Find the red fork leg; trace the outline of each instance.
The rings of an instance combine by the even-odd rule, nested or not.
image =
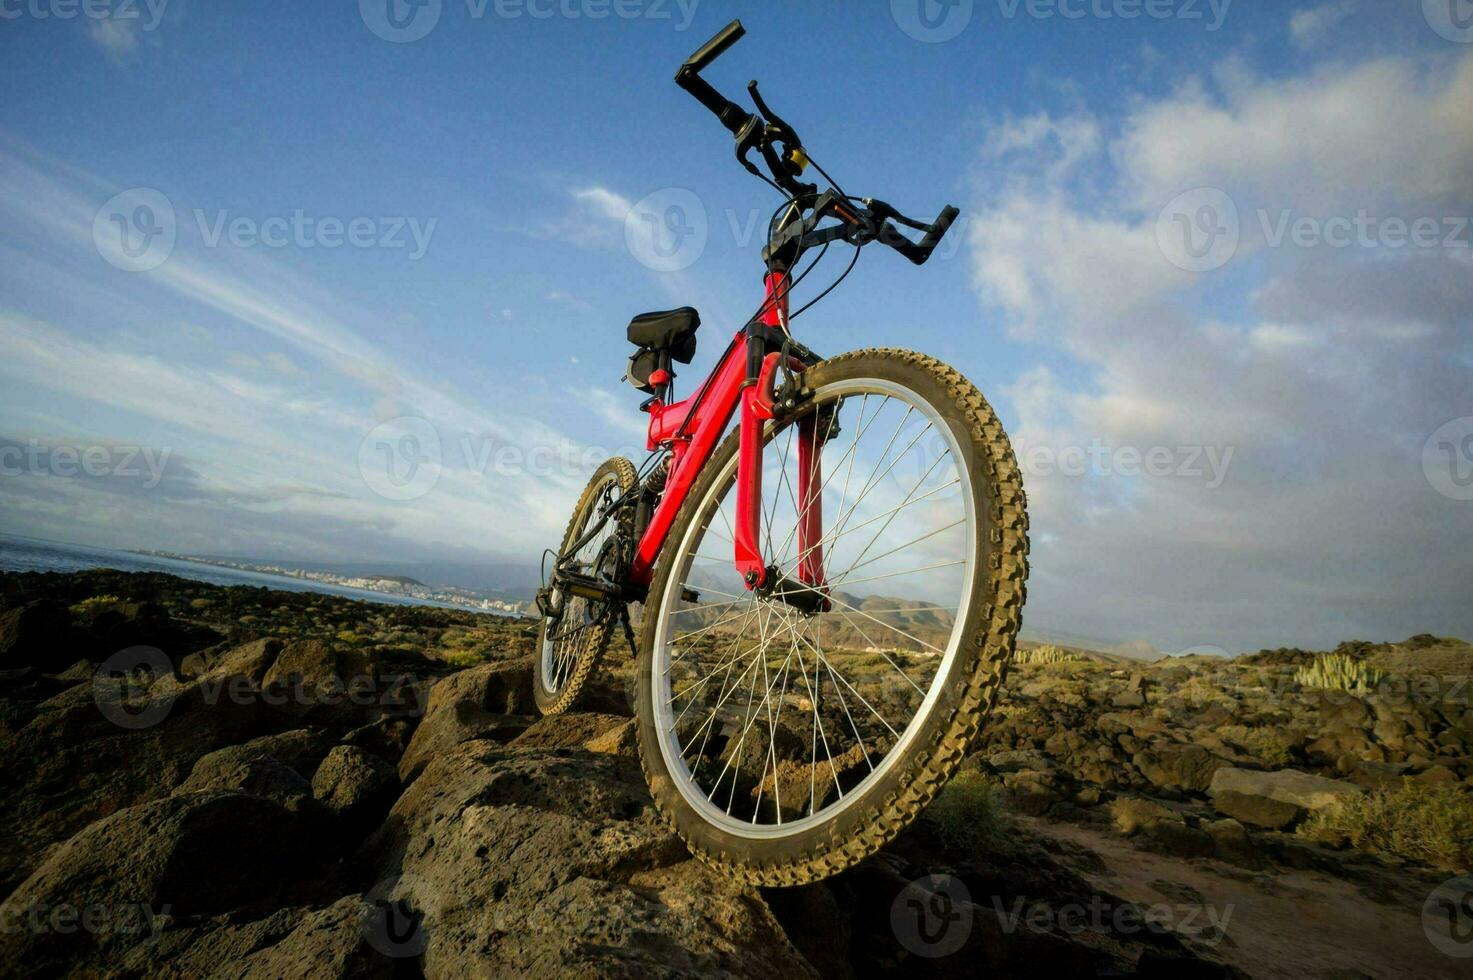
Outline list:
[[[821,495],[822,489],[821,447],[816,438],[817,427],[815,415],[810,414],[798,422],[798,457],[797,492],[800,510],[797,526],[799,555],[798,578],[803,584],[811,586],[827,595],[827,589],[824,577],[822,544],[823,528]],[[821,606],[822,611],[829,612],[830,604],[826,596]]]
[[[758,388],[754,384],[742,390],[740,418],[735,537],[735,564],[747,587],[752,590],[764,584],[766,573],[760,549],[762,485],[763,422],[754,409]]]

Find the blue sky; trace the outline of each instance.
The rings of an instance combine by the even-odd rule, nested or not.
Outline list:
[[[1169,650],[1398,638],[1421,630],[1472,635],[1473,503],[1460,498],[1462,421],[1471,417],[1469,234],[1455,223],[1473,212],[1473,47],[1434,3],[1006,2],[910,3],[740,5],[700,2],[431,3],[425,37],[398,44],[373,32],[383,3],[232,5],[177,1],[72,8],[63,0],[0,0],[0,171],[5,189],[0,237],[0,442],[15,449],[0,484],[4,529],[88,543],[304,560],[396,558],[523,562],[555,538],[590,467],[606,451],[642,449],[636,394],[621,385],[628,316],[647,309],[694,304],[705,320],[693,382],[760,298],[759,232],[776,196],[736,167],[726,133],[670,80],[680,61],[735,15],[749,33],[710,73],[733,98],[751,76],[844,187],[927,217],[954,202],[965,216],[938,259],[919,271],[892,254],[865,253],[848,283],[797,323],[799,336],[823,353],[879,344],[916,347],[960,367],[996,405],[1023,456],[1035,525],[1029,625],[1112,642],[1143,640]],[[363,460],[405,436],[441,442],[434,488],[405,500],[363,476]],[[166,202],[175,243],[158,265],[137,272],[106,240],[114,214],[129,222],[145,191]],[[1231,256],[1175,254],[1172,237],[1202,215],[1204,187],[1231,201],[1240,222]],[[706,232],[679,242],[678,269],[652,268],[640,218],[674,202]],[[1437,241],[1402,247],[1387,219],[1436,221]],[[123,462],[133,446],[168,453],[159,479]],[[1331,221],[1365,211],[1369,233],[1339,247]],[[1163,449],[1157,474],[1120,474],[1133,458]],[[77,473],[67,454],[98,447],[96,473]],[[1436,466],[1445,443],[1457,478],[1439,488]],[[1304,235],[1275,237],[1303,218]]]

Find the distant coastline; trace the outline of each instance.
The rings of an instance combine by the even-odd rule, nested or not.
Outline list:
[[[331,572],[310,570],[275,564],[266,564],[181,554],[162,550],[128,549],[129,554],[189,562],[277,577],[322,583],[350,589],[379,593],[431,603],[519,617],[525,612],[525,604],[490,597],[467,590],[447,586],[433,587],[409,576],[397,575],[341,575]]]
[[[466,590],[430,587],[405,575],[349,576],[256,563],[194,557],[161,551],[113,549],[5,532],[0,534],[0,571],[68,574],[89,569],[110,569],[127,572],[157,572],[224,586],[247,586],[311,592],[395,605],[420,605],[521,617],[528,604]],[[362,587],[374,579],[376,587]]]

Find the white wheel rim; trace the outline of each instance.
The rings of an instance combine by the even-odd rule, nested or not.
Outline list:
[[[651,669],[651,688],[654,721],[663,762],[672,782],[685,801],[706,821],[733,835],[755,839],[769,839],[791,837],[832,821],[866,796],[908,752],[945,688],[964,638],[964,627],[970,612],[977,551],[977,535],[972,479],[959,443],[937,409],[910,388],[888,380],[869,378],[834,382],[816,391],[815,398],[820,404],[846,399],[839,421],[846,426],[859,424],[871,399],[883,399],[905,407],[907,419],[913,411],[929,430],[936,433],[942,446],[936,462],[949,458],[956,476],[958,521],[953,527],[958,528],[961,558],[952,564],[959,566],[951,627],[943,648],[912,637],[939,653],[916,653],[936,659],[929,660],[936,667],[922,698],[903,729],[896,730],[881,713],[875,711],[894,737],[893,744],[876,764],[844,697],[844,663],[835,668],[831,658],[846,651],[824,649],[821,633],[825,614],[818,616],[819,643],[804,650],[800,638],[789,639],[789,663],[785,670],[783,685],[778,691],[777,716],[767,715],[768,747],[752,807],[752,817],[732,815],[740,772],[731,776],[731,794],[722,800],[722,777],[700,779],[691,769],[691,742],[680,725],[696,701],[693,692],[682,708],[676,700],[709,681],[699,679],[677,693],[672,687],[672,672],[682,657],[690,655],[701,632],[722,626],[721,620],[703,629],[685,629],[678,641],[685,644],[684,652],[677,648],[675,632],[681,626],[674,618],[700,609],[701,603],[693,606],[680,597],[698,557],[704,559],[714,552],[709,546],[706,554],[698,554],[713,526],[720,529],[719,517],[734,493],[731,484],[737,457],[730,459],[701,501],[697,512],[678,545],[678,561],[670,576],[658,609]],[[786,673],[791,667],[791,656],[796,652],[803,671],[816,731],[824,732],[826,759],[817,756],[817,736],[810,742],[808,814],[783,817],[784,805],[778,797],[785,778],[777,755],[776,744],[782,713],[789,703]],[[755,624],[760,635],[761,653],[753,651],[746,669],[753,673],[752,690],[763,685],[762,711],[770,710],[776,666],[769,668],[768,638],[779,639],[778,629],[800,632],[807,628],[812,639],[812,627],[794,625],[797,613],[781,602],[751,600],[744,614],[739,606],[735,615],[751,617],[740,629],[743,633]],[[852,728],[860,759],[868,764],[868,771],[847,789],[843,788],[835,758],[829,746],[823,718],[823,680],[830,677]],[[842,430],[833,442],[823,446],[823,486],[821,491],[824,509],[823,539],[826,543],[825,566],[831,554],[826,550],[846,535],[878,522],[854,517],[865,494],[859,494],[847,508],[843,504],[836,510],[830,510],[829,482],[838,476],[829,469],[835,460],[842,461],[846,438]],[[839,572],[826,568],[835,588],[835,608],[839,616],[855,621],[854,614],[863,611],[839,598],[846,584],[853,586],[864,580],[851,577],[857,564]],[[745,747],[744,739],[760,719],[751,710],[753,699],[749,695],[739,740],[733,750],[733,758],[740,757]],[[818,805],[817,773],[831,775],[838,798]],[[719,660],[714,669],[720,671],[724,666],[728,679],[733,669],[744,661],[739,632],[732,661]],[[764,536],[771,533],[767,504],[769,493],[778,493],[765,471],[763,488]],[[730,559],[730,545],[725,550],[727,580],[739,586],[722,594],[731,595],[743,592]],[[920,503],[924,497],[936,494],[936,490],[924,492],[921,498],[911,499],[928,477],[923,477],[900,504],[900,509]],[[716,766],[705,754],[709,737],[709,730],[694,757],[697,769],[704,762]],[[709,718],[712,731],[726,701],[718,694]],[[769,764],[771,768],[771,791],[767,804],[772,819],[762,819],[762,797],[769,783]],[[881,656],[919,692],[919,687],[906,671],[882,652]],[[769,465],[781,432],[769,440],[764,464]],[[848,690],[874,712],[873,707],[852,684]],[[847,410],[853,399],[864,399],[857,415]],[[809,667],[805,661],[810,661],[819,686],[814,687],[807,677]],[[756,663],[763,664],[764,681],[757,681]],[[867,432],[867,424],[856,430],[855,443]],[[912,654],[892,651],[896,659],[903,662]],[[843,495],[847,497],[852,468],[845,478]],[[763,550],[769,561],[773,550],[783,553],[783,548]],[[882,411],[877,407],[869,422],[879,419]],[[880,533],[887,531],[894,518],[881,525]],[[856,562],[869,565],[862,550]],[[850,459],[859,459],[859,451],[851,451]],[[792,432],[798,427],[792,424],[782,431]],[[724,680],[720,694],[727,694],[727,684]],[[876,468],[886,459],[882,451]],[[840,610],[840,602],[854,612]],[[830,533],[836,533],[839,537],[829,542]],[[773,504],[774,517],[781,502]],[[796,513],[796,497],[790,497]],[[709,687],[701,697],[711,696]],[[755,611],[766,605],[766,612]],[[797,703],[804,701],[800,692]],[[789,808],[796,802],[790,797]],[[757,618],[766,615],[765,623]],[[791,481],[786,488],[792,493]]]

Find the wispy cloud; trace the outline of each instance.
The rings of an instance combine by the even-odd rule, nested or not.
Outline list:
[[[119,60],[134,53],[138,47],[138,21],[114,17],[88,18],[87,31],[89,39],[115,60]]]
[[[1358,0],[1333,0],[1318,6],[1297,11],[1290,17],[1289,28],[1292,40],[1300,47],[1310,47],[1320,42],[1340,23],[1356,11]]]
[[[434,541],[458,548],[472,540],[499,551],[536,551],[561,530],[566,504],[582,486],[590,447],[537,419],[477,400],[435,379],[373,339],[395,329],[271,256],[237,250],[205,250],[181,231],[177,248],[160,267],[142,274],[118,274],[103,262],[93,238],[93,217],[117,188],[11,141],[0,142],[0,176],[13,191],[0,205],[9,226],[45,248],[30,250],[39,277],[76,296],[87,296],[99,277],[114,285],[57,323],[0,308],[0,374],[9,384],[48,391],[47,401],[104,406],[130,426],[190,448],[199,475],[220,490],[209,505],[251,508],[263,532],[327,510],[390,536],[380,547],[422,547]],[[434,489],[408,506],[376,496],[360,469],[360,444],[375,425],[393,414],[424,418],[440,434],[442,471]],[[169,309],[168,320],[194,320],[205,311],[259,337],[265,349],[228,362],[222,353],[204,365],[173,349],[131,350],[106,313],[113,303],[133,303],[143,310]],[[86,501],[103,506],[87,487],[68,484],[69,520],[83,520]],[[181,504],[174,531],[219,519]],[[279,495],[274,505],[260,504],[267,488],[304,487],[311,492]],[[47,508],[62,506],[53,484],[41,484],[52,491]],[[315,383],[309,391],[299,383],[311,371]],[[269,538],[289,551],[288,537]]]

